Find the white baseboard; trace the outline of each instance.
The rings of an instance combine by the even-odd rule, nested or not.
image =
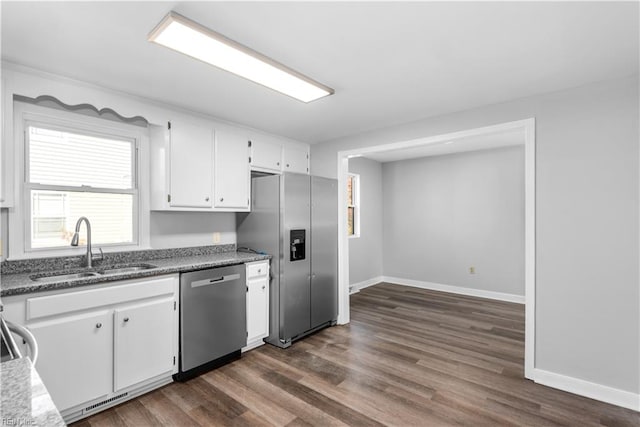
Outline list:
[[[378,277],[371,278],[364,281],[359,282],[352,284],[349,286],[350,292],[350,294],[357,293],[361,289],[377,284],[383,281],[383,277],[382,276],[378,276]]]
[[[425,289],[440,291],[470,296],[485,298],[521,304],[525,304],[525,297],[520,295],[490,291],[476,289],[442,284],[394,277],[383,276],[381,281],[397,284]]]
[[[248,343],[248,345],[247,346],[242,348],[241,351],[243,353],[247,351],[251,350],[265,344],[265,343],[262,338],[255,340],[252,342]]]
[[[570,377],[536,368],[534,368],[534,379],[536,383],[568,392],[619,406],[640,412],[640,394],[629,392],[571,377]]]

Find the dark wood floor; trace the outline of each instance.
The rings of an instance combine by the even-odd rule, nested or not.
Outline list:
[[[185,383],[175,383],[81,421],[76,426],[136,426],[155,425],[178,426],[218,425],[231,426],[309,426],[359,425],[432,426],[460,425],[473,426],[516,425],[538,426],[571,425],[640,426],[639,413],[545,387],[523,379],[524,329],[524,306],[388,284],[381,284],[363,290],[351,298],[351,325],[329,328],[305,339],[284,350],[266,345],[245,354],[237,361]]]

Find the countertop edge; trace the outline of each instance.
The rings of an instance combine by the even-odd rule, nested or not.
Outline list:
[[[1,395],[2,415],[2,425],[26,425],[55,427],[67,425],[56,407],[38,373],[29,359],[24,357],[19,359],[3,362],[0,366],[3,386]]]
[[[86,278],[54,282],[36,282],[29,279],[30,273],[3,274],[2,278],[13,277],[21,281],[29,281],[25,284],[16,285],[6,288],[0,286],[0,298],[50,291],[77,288],[110,282],[157,276],[176,273],[181,273],[231,265],[243,264],[272,258],[272,255],[256,254],[245,252],[234,252],[236,258],[215,259],[173,266],[161,266],[148,270],[100,276],[93,276]],[[161,264],[169,261],[154,259],[143,262]],[[178,257],[171,259],[177,262],[192,257]],[[227,256],[232,253],[222,253]]]

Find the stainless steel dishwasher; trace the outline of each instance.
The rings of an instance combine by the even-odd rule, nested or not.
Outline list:
[[[246,345],[246,285],[245,264],[190,272],[181,274],[180,285],[180,373],[173,377],[180,381],[188,379],[240,357],[241,348]]]

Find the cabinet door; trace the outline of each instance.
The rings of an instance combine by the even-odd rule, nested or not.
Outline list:
[[[249,344],[255,341],[268,336],[269,332],[269,321],[268,317],[269,299],[269,282],[268,277],[262,277],[264,278],[248,280],[247,285],[247,343]]]
[[[114,350],[115,358],[115,375],[114,382],[115,392],[140,382],[172,371],[174,362],[173,346],[174,322],[174,298],[164,298],[162,299],[138,304],[116,309],[114,318],[115,328]]]
[[[279,173],[282,169],[282,145],[276,141],[271,141],[263,137],[253,137],[251,140],[251,168],[260,170],[264,169]]]
[[[36,367],[57,408],[61,411],[106,395],[112,391],[113,367],[112,341],[113,337],[112,318],[110,311],[105,310],[81,315],[58,318],[29,326],[37,341],[39,349],[39,354]]]
[[[304,149],[291,147],[284,147],[284,166],[283,171],[287,172],[291,172],[307,174],[309,172],[308,165],[308,151]]]
[[[250,180],[250,170],[248,160],[249,155],[248,140],[247,136],[239,132],[229,131],[225,130],[216,132],[215,145],[215,178],[214,182],[215,194],[215,199],[214,206],[218,208],[232,208],[249,209]]]
[[[211,198],[212,194],[213,148],[213,129],[205,126],[197,126],[180,122],[171,122],[170,137],[170,172],[169,176],[170,200],[169,204],[173,207],[211,208],[212,204]]]

